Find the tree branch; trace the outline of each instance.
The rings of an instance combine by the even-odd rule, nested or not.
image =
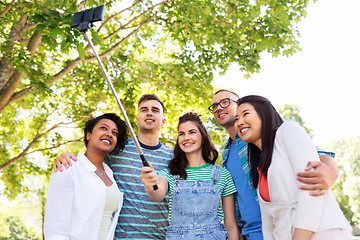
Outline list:
[[[51,147],[43,148],[41,149],[37,149],[31,152],[28,152],[27,155],[29,155],[36,152],[42,152],[53,149],[58,148],[63,145],[65,145],[69,143],[78,142],[82,142],[82,138],[77,138],[79,139],[76,139],[64,141],[58,144],[54,145]]]
[[[176,77],[175,77],[170,73],[167,71],[163,69],[164,72],[168,74],[167,75],[171,77],[173,80],[177,80]],[[158,64],[148,61],[149,63],[154,65],[157,66],[158,66]]]
[[[27,24],[24,26],[24,30],[25,32],[29,30],[33,29],[38,25],[36,24]]]
[[[143,0],[141,0],[135,3],[131,6],[122,10],[121,11],[116,13],[109,17],[104,21],[102,23],[100,27],[99,27],[97,31],[99,32],[109,21],[115,18],[121,14],[122,13],[134,7],[143,2]]]
[[[148,73],[150,77],[151,78],[156,79],[160,82],[163,83],[170,91],[170,86],[165,82],[157,77],[156,75],[151,72],[150,72],[144,67],[140,61],[136,60],[130,56],[128,55],[123,51],[119,49],[118,51],[125,55],[130,59],[135,62],[140,66],[140,68],[144,70],[144,72]],[[112,62],[111,62],[115,68],[116,68],[120,71],[139,77],[145,80],[146,81],[148,81],[145,77],[138,74],[131,73],[119,68]]]
[[[14,0],[1,12],[0,13],[0,17],[4,17],[6,13],[10,10],[15,3],[16,0]]]
[[[27,94],[33,92],[34,90],[32,86],[30,86],[26,88],[21,90],[22,91],[16,92],[14,93],[9,100],[5,107],[8,105],[17,101],[24,98]],[[3,109],[0,108],[0,113]]]
[[[107,61],[110,62],[113,66],[115,68],[124,73],[126,73],[130,75],[134,76],[143,80],[147,82],[149,82],[147,78],[145,78],[147,77],[139,74],[137,74],[130,72],[129,72],[117,66],[113,61],[109,60]],[[151,75],[150,78],[152,78]]]
[[[102,54],[103,57],[107,56],[114,52],[116,50],[117,50],[120,45],[127,40],[133,35],[137,33],[141,28],[141,27],[145,25],[149,22],[151,21],[151,19],[155,17],[157,13],[155,14],[149,18],[144,22],[139,25],[135,30],[130,33],[124,38],[116,44],[111,48]]]
[[[77,7],[77,11],[80,11],[88,2],[88,0],[84,0],[80,2]]]
[[[26,156],[28,152],[33,145],[38,142],[39,138],[40,138],[45,135],[48,131],[45,131],[45,133],[39,135],[38,133],[40,130],[40,129],[47,117],[46,116],[38,128],[37,131],[37,133],[34,138],[28,145],[19,155],[12,159],[0,165],[0,170],[7,168],[11,166],[21,159],[25,156]]]
[[[9,80],[0,91],[1,96],[0,103],[0,112],[2,112],[5,107],[16,99],[19,99],[20,96],[26,96],[24,95],[17,94],[16,98],[14,98],[15,92],[25,74],[26,73],[15,70],[11,76]],[[30,52],[31,56],[34,55],[34,54],[38,47],[41,43],[41,35],[38,30],[36,30],[31,37],[27,46],[27,50]],[[21,90],[22,94],[26,92]]]
[[[78,58],[80,57],[77,58],[72,61],[59,72],[52,77],[50,82],[46,85],[49,87],[59,80],[67,74],[72,70],[76,68],[78,64],[83,63],[87,63],[96,60],[96,56],[91,56],[93,57],[88,57],[84,59]],[[111,48],[109,49],[105,52],[100,55],[101,60],[102,59],[111,54],[119,48],[119,46],[129,39],[132,35],[136,34],[141,28],[141,27],[145,25],[153,19],[157,14],[156,12],[154,15],[147,19],[147,21],[142,22],[137,28],[117,43]],[[1,103],[3,99],[2,97],[0,100],[0,108],[0,112],[9,104],[19,100],[25,97],[28,93],[32,92],[36,89],[35,88],[30,86],[29,88],[24,89],[19,92],[14,93],[13,91],[10,98],[9,96],[8,101],[4,101],[4,103]]]
[[[71,71],[72,70],[79,64],[85,62],[85,61],[78,57],[74,60],[73,60],[59,72],[53,76],[48,86],[49,87]],[[95,59],[95,57],[92,58]]]
[[[17,87],[20,83],[22,78],[25,74],[22,72],[15,70],[11,77],[5,86],[1,89],[0,94],[1,97],[0,102],[0,111],[1,113],[8,104],[9,104],[9,100],[10,100]]]
[[[9,37],[7,40],[7,49],[8,54],[11,54],[12,49],[13,51],[14,42],[20,42],[23,36],[24,32],[24,27],[27,21],[28,17],[24,16],[19,19],[17,23],[13,25],[10,32]],[[0,97],[2,102],[8,101],[7,100],[7,99],[3,100],[2,93],[3,95],[3,87],[7,84],[11,77],[14,72],[14,68],[12,64],[9,60],[7,56],[2,56],[2,58],[0,61]]]
[[[62,122],[55,124],[43,132],[39,133],[41,129],[42,126],[46,123],[47,119],[47,115],[40,124],[38,128],[37,129],[35,137],[33,139],[27,146],[19,155],[0,165],[0,170],[5,169],[13,165],[23,158],[24,157],[32,153],[39,151],[40,150],[37,150],[30,152],[29,151],[41,138],[45,136],[53,130],[59,127],[59,126],[63,126],[68,125],[72,123],[77,122],[89,116],[83,116],[80,120],[76,120],[71,122]],[[40,148],[41,151],[45,151],[46,149],[41,150]]]
[[[126,24],[120,27],[115,31],[104,38],[105,41],[110,38],[111,38],[117,34],[117,33],[121,31],[120,30],[124,29],[132,23],[134,22],[145,15],[147,13],[154,9],[156,7],[163,4],[165,2],[161,2],[155,5],[150,8],[149,8],[145,11],[131,20]],[[158,14],[156,13],[155,13],[154,16]],[[152,16],[151,18],[153,18]],[[147,20],[146,22],[148,22]]]

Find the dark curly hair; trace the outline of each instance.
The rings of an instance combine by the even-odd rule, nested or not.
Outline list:
[[[252,105],[259,116],[262,124],[261,129],[261,139],[262,151],[254,144],[248,142],[248,154],[250,162],[250,175],[252,179],[254,187],[256,188],[258,184],[259,177],[258,168],[265,177],[267,177],[267,172],[271,162],[273,151],[274,141],[277,129],[284,121],[268,99],[264,97],[255,95],[248,95],[237,100],[237,105],[239,106],[244,103],[248,103]]]
[[[179,117],[178,129],[181,124],[190,121],[196,124],[201,134],[202,138],[202,142],[201,146],[202,150],[202,156],[207,163],[215,164],[216,160],[218,156],[218,152],[215,147],[212,141],[210,136],[205,127],[198,114],[191,112],[189,112]],[[176,144],[174,150],[174,157],[170,161],[168,165],[171,175],[179,175],[183,179],[187,179],[187,174],[185,169],[188,165],[188,160],[185,154],[180,147],[177,138]]]
[[[114,149],[110,154],[115,154],[124,149],[125,146],[127,142],[128,136],[128,131],[126,125],[124,121],[120,119],[120,117],[113,113],[106,113],[104,114],[99,116],[93,119],[89,120],[85,123],[84,132],[84,142],[86,147],[88,143],[86,136],[88,132],[92,133],[94,126],[102,119],[108,119],[114,122],[117,126],[118,130],[117,143]]]

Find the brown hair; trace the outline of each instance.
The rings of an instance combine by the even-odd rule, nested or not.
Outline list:
[[[202,150],[202,156],[207,163],[215,164],[216,160],[218,156],[218,152],[215,147],[208,132],[205,127],[198,114],[191,112],[189,112],[179,117],[178,129],[181,124],[190,121],[196,124],[201,134],[202,138],[202,142],[201,146]],[[174,157],[170,161],[168,165],[171,175],[179,175],[183,179],[187,179],[187,174],[185,169],[188,164],[188,159],[183,151],[180,147],[177,138],[176,144],[174,150]]]
[[[141,96],[138,102],[138,107],[142,102],[150,100],[154,100],[158,101],[161,105],[163,109],[163,112],[165,112],[165,108],[163,103],[159,98],[159,97],[154,94],[146,94],[142,96]]]

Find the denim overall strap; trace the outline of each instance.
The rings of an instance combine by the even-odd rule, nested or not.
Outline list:
[[[172,205],[171,222],[167,232],[166,238],[170,240],[181,239],[202,239],[206,240],[217,239],[226,239],[227,234],[225,229],[218,216],[217,212],[221,202],[221,196],[216,183],[218,181],[220,174],[220,167],[214,166],[211,173],[212,181],[197,180],[195,181],[178,180],[174,183],[172,201]]]
[[[212,172],[212,179],[214,182],[214,183],[218,182],[220,175],[220,166],[214,164]]]
[[[173,175],[173,178],[176,183],[180,178],[180,175]]]

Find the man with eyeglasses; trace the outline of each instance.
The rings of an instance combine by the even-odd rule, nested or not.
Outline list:
[[[216,122],[228,131],[229,138],[225,146],[222,156],[222,165],[228,169],[231,173],[237,190],[236,196],[237,210],[237,217],[239,226],[242,230],[242,235],[248,240],[263,240],[260,208],[258,202],[256,189],[252,185],[250,174],[250,166],[247,160],[247,143],[241,140],[236,133],[234,124],[237,106],[236,102],[240,98],[237,94],[229,90],[221,89],[216,92],[212,100],[212,104],[208,109],[214,115]],[[325,154],[333,155],[333,153],[326,152],[318,150],[321,162],[309,162],[308,166],[305,172],[298,173],[298,180],[306,185],[300,186],[301,189],[310,190],[310,194],[315,196],[325,194],[327,190],[331,188],[338,176],[338,171],[336,163],[333,158]],[[315,171],[308,171],[313,168]]]

